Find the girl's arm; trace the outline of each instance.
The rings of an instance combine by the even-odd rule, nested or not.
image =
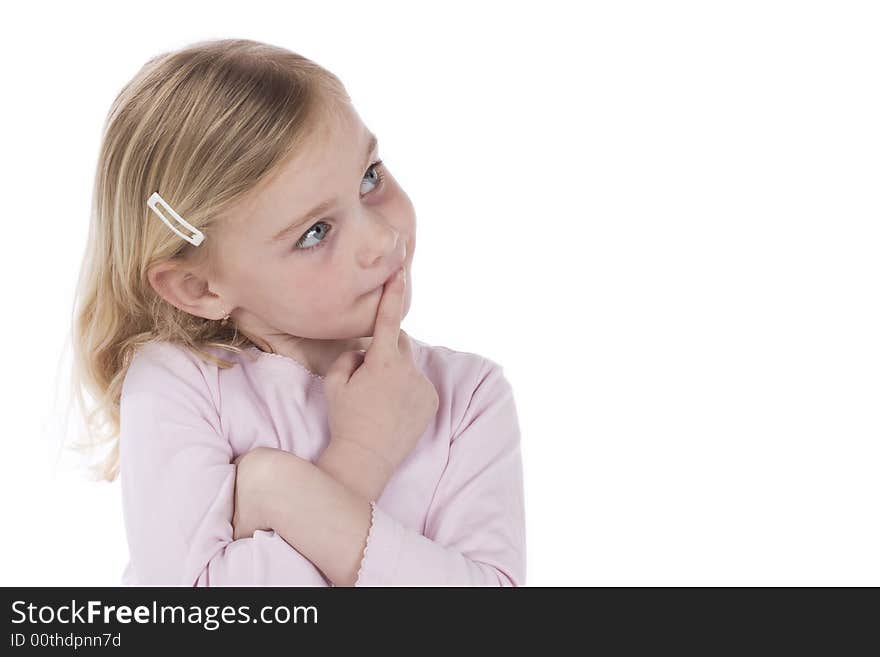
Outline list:
[[[308,544],[296,546],[302,554],[315,564],[335,586],[352,586],[356,580],[371,520],[370,501],[378,499],[391,475],[386,464],[354,443],[332,440],[314,465],[284,450],[260,447],[235,459],[236,471],[235,509],[233,516],[233,539],[250,537],[258,530],[275,530],[289,542],[300,533],[300,527],[320,527],[327,514],[335,511],[340,514],[325,530],[330,547],[326,550],[319,532],[304,532]],[[317,499],[330,507],[310,505],[300,511],[286,503],[279,506],[278,499],[306,500]],[[354,536],[336,534],[339,527],[352,529]]]
[[[326,448],[318,459],[316,465],[322,470],[366,500],[377,500],[381,494],[393,473],[387,464],[374,455],[366,451],[355,443],[348,441],[331,440]]]
[[[282,450],[261,447],[247,454],[257,457],[250,476],[244,476],[245,499],[259,500],[250,516],[272,529],[319,568],[337,586],[519,586],[525,584],[526,558],[523,482],[519,427],[513,393],[501,367],[486,360],[467,409],[450,440],[449,459],[428,512],[424,534],[403,524],[371,500],[362,497],[314,464]]]
[[[255,530],[272,528],[319,569],[336,586],[352,586],[356,581],[371,522],[370,499],[366,499],[311,462],[281,449],[259,447],[237,459],[235,510],[233,522],[236,538],[250,536]],[[348,479],[359,490],[367,490],[375,478],[355,476]],[[352,460],[344,457],[336,471],[343,476],[356,473],[345,468]],[[341,451],[333,451],[341,456]]]
[[[120,466],[123,510],[134,583],[141,585],[263,585],[328,586],[327,573],[340,583],[351,581],[355,560],[362,555],[354,586],[423,585],[517,586],[525,583],[525,531],[519,430],[512,391],[500,368],[485,360],[473,384],[471,398],[450,439],[448,464],[441,476],[425,520],[424,533],[403,524],[383,508],[359,496],[309,462],[290,454],[269,481],[279,488],[269,496],[283,513],[271,519],[279,531],[255,530],[251,538],[234,540],[232,523],[237,466],[197,359],[176,346],[154,343],[141,348],[128,368],[121,399]],[[321,510],[320,548],[310,538],[309,518],[315,510]],[[326,550],[339,555],[339,565],[326,565],[320,553]],[[371,524],[366,532],[366,506],[372,507]],[[311,559],[329,570],[323,574]],[[302,544],[309,557],[296,548]],[[303,496],[300,485],[311,491]]]

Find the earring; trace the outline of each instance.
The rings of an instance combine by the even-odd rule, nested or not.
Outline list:
[[[227,314],[222,320],[221,322],[221,326],[226,326],[230,316],[230,314]]]

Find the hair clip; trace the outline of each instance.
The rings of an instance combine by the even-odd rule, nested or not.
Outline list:
[[[204,234],[199,230],[187,222],[160,196],[158,192],[154,192],[147,201],[148,206],[171,229],[180,236],[197,247],[204,239]],[[165,207],[176,220],[194,233],[192,236],[186,235],[177,228],[157,209],[156,204],[160,202]]]

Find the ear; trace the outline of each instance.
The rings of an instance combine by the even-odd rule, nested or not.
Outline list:
[[[149,282],[158,295],[174,306],[190,314],[207,319],[222,319],[231,305],[209,289],[209,283],[197,270],[182,262],[169,260],[152,265],[147,273]]]

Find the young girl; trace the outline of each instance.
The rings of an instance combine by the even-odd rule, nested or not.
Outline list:
[[[246,39],[201,42],[151,59],[116,97],[106,121],[97,170],[89,241],[80,276],[73,339],[77,398],[86,415],[92,443],[110,441],[111,449],[99,472],[110,482],[119,474],[130,559],[121,583],[158,585],[455,586],[516,586],[525,584],[526,550],[520,435],[513,393],[500,365],[483,356],[422,343],[399,328],[410,306],[416,221],[412,203],[379,158],[376,138],[361,121],[339,79],[310,60],[286,50]],[[96,406],[88,413],[83,393],[92,395]]]

